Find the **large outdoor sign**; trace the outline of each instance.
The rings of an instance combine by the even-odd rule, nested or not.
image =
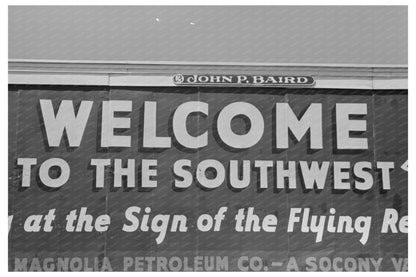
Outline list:
[[[9,86],[9,269],[19,271],[75,271],[79,270],[114,271],[406,271],[408,251],[407,114],[407,91],[326,90],[302,88],[245,88],[205,87],[123,88],[60,86]],[[189,83],[193,77],[183,75],[183,83]],[[313,82],[307,78],[298,82]]]

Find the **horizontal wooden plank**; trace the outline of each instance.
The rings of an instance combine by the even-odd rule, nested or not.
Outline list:
[[[335,65],[319,64],[315,65],[307,64],[266,64],[222,63],[214,64],[210,63],[162,62],[155,63],[149,62],[120,62],[86,61],[50,61],[28,60],[9,60],[9,84],[40,84],[63,85],[91,85],[114,86],[174,86],[172,78],[175,73],[190,74],[219,74],[286,75],[313,76],[316,82],[315,87],[320,88],[372,89],[407,89],[408,70],[407,65]]]

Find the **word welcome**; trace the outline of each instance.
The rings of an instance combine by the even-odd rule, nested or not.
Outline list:
[[[246,149],[254,146],[262,139],[265,129],[265,122],[262,112],[253,104],[246,102],[234,102],[222,108],[213,123],[220,142],[233,149]],[[62,100],[55,114],[52,100],[40,99],[40,105],[42,118],[49,147],[59,147],[65,132],[70,147],[79,147],[89,118],[94,101],[82,100],[76,113],[73,100]],[[323,149],[323,134],[322,103],[311,103],[301,117],[295,114],[288,103],[275,103],[275,123],[273,127],[275,134],[275,142],[274,147],[278,149],[287,149],[289,145],[289,138],[290,134],[299,141],[309,133],[309,149]],[[335,108],[336,140],[336,149],[368,150],[368,140],[365,134],[368,125],[364,117],[367,113],[367,103],[336,103]],[[119,134],[123,130],[134,128],[132,124],[130,116],[119,116],[120,113],[133,113],[132,101],[126,100],[111,100],[101,102],[101,129],[99,147],[132,147],[132,136]],[[192,114],[209,115],[209,104],[201,101],[189,101],[178,106],[173,113],[172,118],[173,137],[181,146],[187,149],[199,149],[208,145],[208,129],[197,135],[188,133],[187,120]],[[142,148],[159,149],[172,148],[172,136],[158,136],[157,101],[144,101],[143,106]],[[233,131],[231,121],[238,117],[243,117],[248,120],[249,130],[244,134],[239,134]]]

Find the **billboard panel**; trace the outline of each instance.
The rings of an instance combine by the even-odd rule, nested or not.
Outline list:
[[[148,87],[9,86],[9,271],[76,271],[80,270],[135,271],[406,271],[408,250],[407,224],[408,202],[407,179],[407,90],[346,90],[303,88]]]

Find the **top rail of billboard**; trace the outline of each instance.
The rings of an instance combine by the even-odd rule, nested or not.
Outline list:
[[[261,63],[215,63],[193,62],[150,62],[116,61],[32,60],[21,60],[11,59],[9,63],[9,84],[65,85],[119,86],[159,86],[166,87],[178,85],[174,78],[177,74],[188,75],[217,75],[272,76],[306,76],[314,79],[313,88],[362,89],[407,89],[408,65],[364,65],[342,64],[283,64]],[[245,84],[232,83],[225,86],[240,86]],[[264,86],[264,84],[257,84],[249,83],[248,86]],[[202,84],[216,86],[224,84],[211,84]]]

